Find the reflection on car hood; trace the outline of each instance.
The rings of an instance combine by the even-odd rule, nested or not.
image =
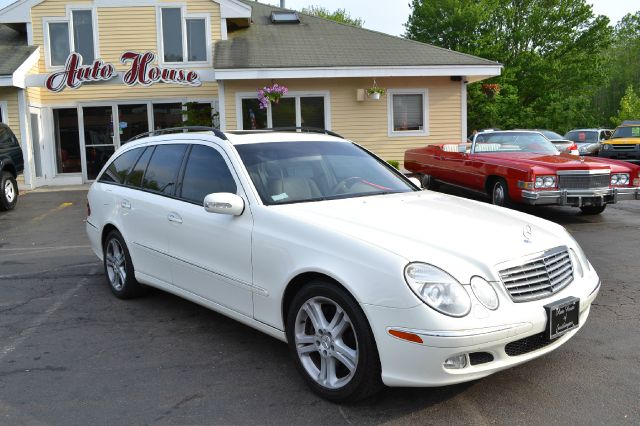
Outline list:
[[[491,268],[499,263],[567,244],[567,235],[561,226],[523,213],[453,196],[428,191],[295,204],[277,207],[284,213],[291,215],[293,219],[303,219],[323,229],[352,237],[388,250],[403,257],[408,261],[420,261],[430,263],[446,270],[462,282],[468,283],[472,275],[482,273],[488,278],[495,277]],[[531,226],[533,234],[530,241],[526,241],[523,233],[526,225]]]
[[[580,157],[568,154],[552,155],[529,153],[485,153],[476,155],[480,158],[498,158],[517,162],[519,164],[524,164],[532,166],[536,166],[553,167],[560,170],[577,170],[610,169],[610,165],[596,158],[590,158]]]

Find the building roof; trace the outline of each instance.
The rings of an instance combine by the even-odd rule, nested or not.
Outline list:
[[[14,73],[38,47],[35,46],[28,46],[25,35],[4,24],[0,24],[0,75],[10,75]]]
[[[247,4],[252,7],[252,22],[249,27],[229,33],[229,39],[216,43],[214,69],[300,68],[321,67],[374,67],[378,66],[403,67],[436,66],[497,66],[496,62],[414,41],[313,16],[299,13],[300,23],[272,24],[271,19],[271,12],[284,10],[274,6],[243,0]]]

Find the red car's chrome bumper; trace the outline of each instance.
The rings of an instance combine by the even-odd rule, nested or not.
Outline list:
[[[542,191],[522,190],[523,203],[534,205],[562,205],[578,207],[586,206],[610,204],[623,200],[640,200],[640,188],[635,187],[633,188],[614,188],[596,189],[574,190],[560,190]]]

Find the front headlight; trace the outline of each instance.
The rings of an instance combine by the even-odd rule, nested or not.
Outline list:
[[[570,254],[572,262],[575,266],[575,270],[581,279],[584,275],[584,271],[581,262],[580,262],[576,253],[573,249],[570,249]]]
[[[619,185],[617,186],[627,185],[629,182],[629,174],[623,173],[619,174],[612,174],[611,177],[611,185]]]
[[[556,176],[538,176],[535,180],[535,188],[551,188],[556,186]]]
[[[469,296],[462,285],[453,277],[437,267],[428,264],[420,263],[410,263],[405,269],[404,273],[406,282],[415,294],[425,303],[432,308],[444,314],[455,317],[462,317],[468,314],[471,308],[471,301]]]
[[[590,263],[587,258],[586,255],[578,243],[568,231],[566,231],[568,237],[572,240],[574,244],[575,250],[571,250],[577,257],[577,259],[580,263],[582,265],[587,269],[585,270],[590,270],[591,268]]]

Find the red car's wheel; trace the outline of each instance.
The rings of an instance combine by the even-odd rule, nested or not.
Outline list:
[[[509,197],[507,184],[503,179],[499,179],[494,183],[492,191],[492,204],[503,207],[509,207],[511,203]]]

